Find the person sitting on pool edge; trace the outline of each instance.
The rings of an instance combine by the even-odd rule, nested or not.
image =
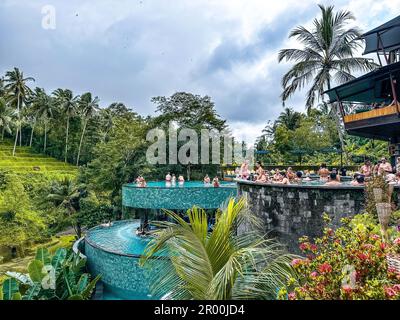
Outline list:
[[[280,172],[279,175],[279,179],[278,181],[274,181],[274,183],[278,184],[282,184],[289,185],[290,183],[289,179],[285,176],[285,172]]]
[[[290,182],[292,180],[295,179],[296,176],[292,169],[292,167],[288,167],[287,171],[286,172],[286,178],[289,179]]]
[[[341,185],[341,181],[340,183],[337,179],[337,173],[335,172],[331,172],[328,179],[328,182],[325,183],[325,185]]]
[[[267,172],[264,170],[260,171],[257,175],[257,177],[255,181],[257,182],[264,183],[268,182],[269,179],[268,176]]]
[[[353,178],[353,182],[352,180],[351,185],[356,186],[361,186],[365,185],[365,176],[361,174],[358,174],[356,173]]]

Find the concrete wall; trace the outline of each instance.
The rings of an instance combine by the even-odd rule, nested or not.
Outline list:
[[[339,226],[341,218],[354,215],[361,212],[364,204],[364,187],[359,187],[347,186],[333,187],[323,186],[275,185],[257,184],[253,182],[242,181],[238,181],[238,195],[248,195],[249,203],[253,211],[262,218],[265,224],[265,231],[286,245],[291,253],[299,253],[298,248],[298,238],[305,235],[312,237],[321,235],[323,228],[323,221],[322,216],[324,212],[330,216],[335,227]]]

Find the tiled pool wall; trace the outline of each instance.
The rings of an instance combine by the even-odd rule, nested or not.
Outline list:
[[[85,254],[88,260],[88,268],[91,274],[95,276],[101,273],[101,280],[104,285],[104,290],[113,291],[117,298],[124,299],[147,300],[156,299],[160,299],[162,296],[151,296],[150,287],[150,280],[157,272],[161,272],[168,260],[151,260],[143,267],[139,266],[139,256],[134,256],[122,255],[105,251],[105,250],[96,247],[85,241]]]
[[[364,206],[365,200],[365,196],[364,187],[341,186],[337,187],[300,185],[278,185],[258,184],[253,182],[243,181],[238,181],[238,191],[239,195],[246,195],[253,212],[260,216],[264,222],[265,230],[271,237],[275,237],[282,243],[286,245],[291,252],[296,253],[300,253],[298,247],[298,241],[299,237],[306,235],[312,238],[320,236],[322,233],[324,225],[323,218],[323,213],[327,213],[331,217],[333,227],[339,227],[341,218],[355,215],[361,212]],[[397,191],[397,197],[399,197],[398,188]]]
[[[124,185],[122,191],[122,204],[127,207],[147,209],[169,209],[184,210],[196,206],[206,209],[216,209],[230,197],[235,197],[237,193],[237,189],[234,187],[222,187],[216,188],[212,187],[170,188],[139,188],[128,185]]]

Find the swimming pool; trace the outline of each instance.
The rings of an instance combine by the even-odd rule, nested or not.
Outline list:
[[[124,206],[133,208],[150,209],[159,209],[184,210],[196,206],[206,209],[215,209],[221,206],[228,198],[236,196],[237,192],[236,183],[228,182],[221,182],[219,187],[214,187],[210,184],[205,184],[199,181],[184,182],[182,185],[178,183],[172,184],[164,182],[148,182],[146,187],[142,188],[132,183],[124,185],[122,192],[122,201]]]
[[[129,300],[145,300],[160,299],[162,294],[158,295],[152,295],[150,291],[150,283],[151,279],[156,273],[161,272],[168,260],[164,256],[159,259],[151,259],[143,268],[139,264],[139,259],[150,239],[137,236],[135,232],[140,223],[137,219],[132,221],[121,221],[115,222],[109,227],[98,226],[88,231],[85,238],[85,244],[84,251],[87,258],[88,266],[90,273],[95,276],[101,274],[101,280],[103,284],[103,294],[102,298],[105,300],[116,300],[120,299]]]

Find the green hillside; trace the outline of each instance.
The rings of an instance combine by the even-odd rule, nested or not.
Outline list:
[[[47,173],[72,174],[76,172],[77,168],[70,164],[66,164],[54,158],[46,156],[42,154],[35,153],[28,147],[17,147],[15,156],[12,156],[13,146],[11,141],[6,141],[0,142],[0,169],[5,170],[11,170],[18,173]]]

